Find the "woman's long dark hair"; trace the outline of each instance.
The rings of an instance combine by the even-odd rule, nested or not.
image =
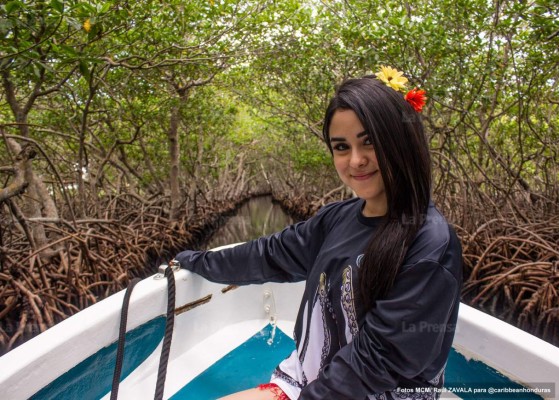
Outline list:
[[[403,94],[389,87],[371,75],[363,78],[346,80],[339,86],[327,109],[323,127],[324,138],[332,153],[329,137],[330,122],[336,110],[352,110],[356,114],[373,144],[384,184],[387,201],[387,213],[382,224],[372,236],[366,248],[359,272],[361,294],[367,309],[371,307],[376,299],[386,296],[393,284],[399,268],[403,262],[408,249],[424,220],[430,198],[431,182],[431,165],[429,149],[420,116],[404,98]]]

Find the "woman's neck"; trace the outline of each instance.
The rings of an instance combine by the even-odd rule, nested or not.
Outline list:
[[[387,205],[385,204],[372,204],[369,202],[365,201],[362,211],[362,214],[366,217],[377,217],[386,215],[387,211]]]

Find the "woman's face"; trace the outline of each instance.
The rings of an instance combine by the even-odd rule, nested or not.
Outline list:
[[[379,168],[374,148],[367,135],[363,126],[354,111],[341,109],[334,112],[329,129],[330,142],[333,152],[334,165],[342,181],[352,189],[358,196],[366,201],[363,212],[365,216],[381,216],[387,213],[387,203],[384,183]]]

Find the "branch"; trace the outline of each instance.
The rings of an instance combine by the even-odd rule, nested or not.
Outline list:
[[[30,183],[25,181],[25,169],[33,158],[38,154],[35,151],[32,146],[25,146],[17,156],[16,161],[16,167],[13,169],[15,173],[15,179],[6,187],[0,190],[0,203],[20,194],[26,189],[29,184]]]
[[[33,91],[23,109],[23,112],[27,115],[31,109],[36,99],[39,97],[47,95],[60,89],[72,75],[78,67],[74,66],[70,72],[61,80],[55,85],[40,92],[40,88],[43,82],[41,81],[37,82]]]
[[[180,86],[176,83],[175,82],[171,82],[172,85],[175,89],[179,95],[180,97],[184,97],[185,95],[191,88],[205,85],[211,82],[214,78],[217,75],[218,71],[214,71],[210,76],[204,79],[200,78],[192,81],[182,86]]]
[[[10,79],[10,75],[8,70],[4,70],[2,73],[2,81],[6,95],[6,99],[17,121],[19,122],[18,116],[20,115],[21,111],[19,104],[15,95],[15,89],[13,84]]]
[[[559,30],[557,30],[557,31],[549,35],[546,39],[546,41],[550,41],[551,40],[557,36],[559,36]]]

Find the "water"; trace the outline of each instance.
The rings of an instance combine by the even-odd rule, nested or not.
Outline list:
[[[279,205],[272,203],[272,196],[260,196],[252,199],[239,208],[237,214],[229,218],[224,226],[217,230],[208,243],[206,247],[209,249],[228,244],[247,241],[283,230],[287,226],[295,221],[283,211]]]

